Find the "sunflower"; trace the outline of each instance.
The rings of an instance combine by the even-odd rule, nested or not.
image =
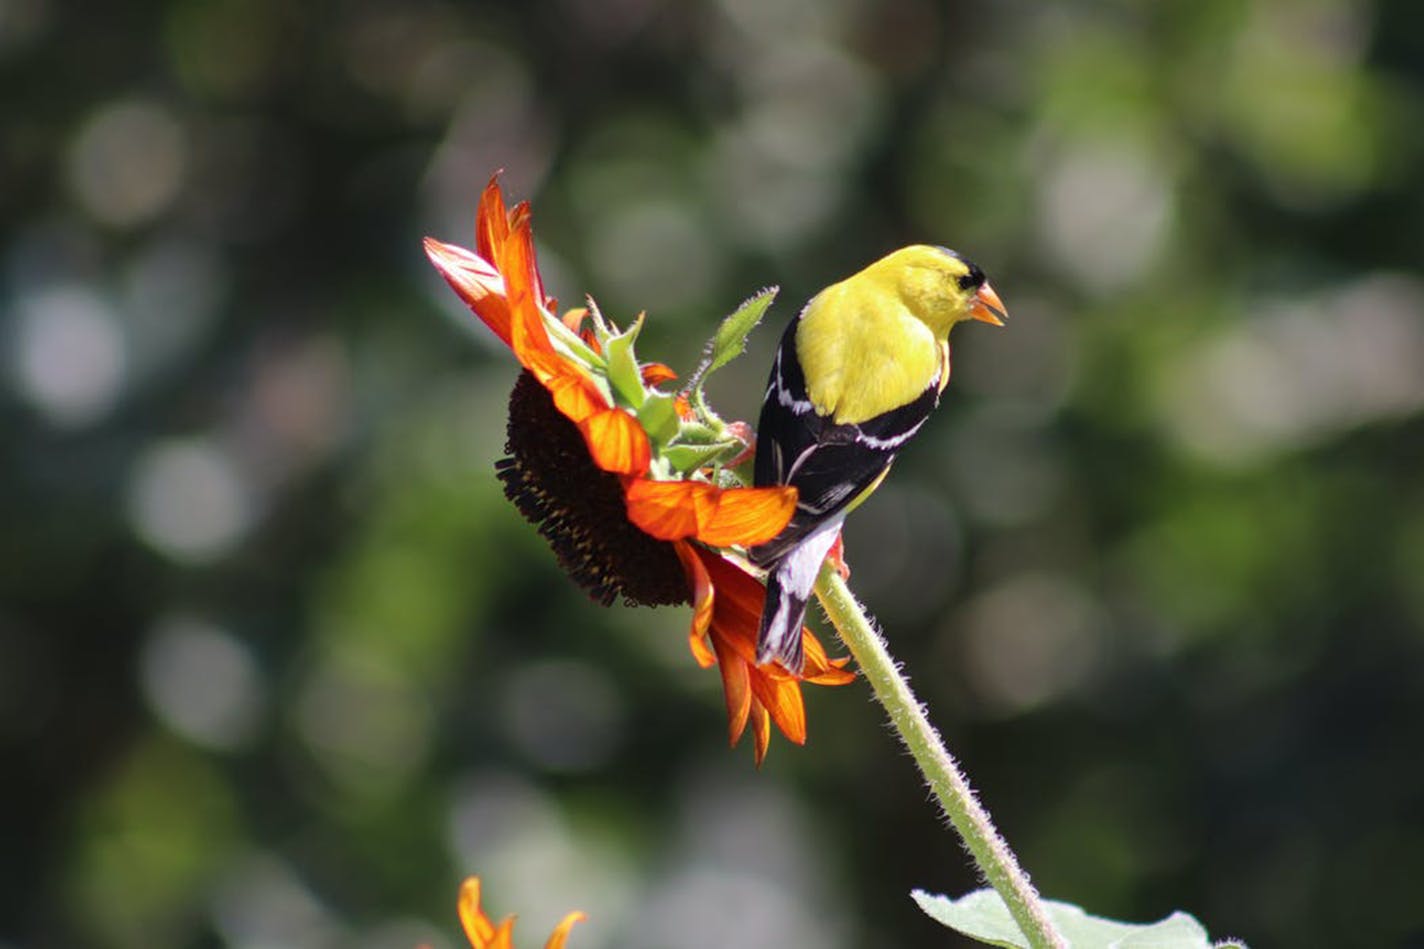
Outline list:
[[[459,892],[458,909],[461,922],[472,949],[513,949],[512,937],[514,917],[508,917],[496,926],[481,908],[481,885],[478,877],[469,877],[463,883]],[[585,914],[577,911],[567,914],[557,926],[546,943],[545,949],[563,949],[572,926],[585,919]]]
[[[432,263],[476,316],[510,348],[523,369],[510,394],[505,455],[495,466],[507,497],[548,542],[563,570],[602,605],[621,599],[632,605],[694,605],[690,644],[700,666],[721,668],[733,745],[751,723],[758,765],[766,754],[772,721],[792,742],[805,743],[806,729],[800,682],[835,686],[853,680],[844,659],[830,660],[810,629],[802,629],[808,665],[801,676],[754,661],[754,642],[765,587],[741,553],[780,534],[796,507],[796,490],[788,487],[748,488],[738,469],[749,450],[748,426],[724,422],[707,407],[700,388],[706,363],[684,394],[660,389],[677,375],[661,363],[639,363],[633,349],[645,318],[620,331],[592,304],[557,316],[557,302],[546,294],[537,264],[528,202],[507,209],[496,178],[491,178],[478,205],[474,251],[426,238],[424,247]]]

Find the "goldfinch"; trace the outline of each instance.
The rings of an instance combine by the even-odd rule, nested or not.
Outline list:
[[[759,629],[757,663],[775,661],[798,675],[803,665],[801,627],[815,579],[847,516],[884,478],[898,452],[918,432],[937,403],[950,375],[949,330],[967,318],[1003,326],[1006,310],[978,267],[955,252],[941,247],[914,245],[896,251],[815,295],[786,329],[776,353],[760,415],[753,478],[757,486],[794,485],[800,494],[793,519],[775,539],[747,551],[752,564],[768,569],[767,592]]]

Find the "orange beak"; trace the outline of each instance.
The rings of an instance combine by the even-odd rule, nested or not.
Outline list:
[[[974,319],[998,326],[1004,326],[1008,316],[1004,305],[989,283],[985,281],[976,292],[974,301],[969,310],[969,315]]]

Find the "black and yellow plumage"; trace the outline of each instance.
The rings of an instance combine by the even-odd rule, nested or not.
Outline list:
[[[937,403],[950,374],[948,334],[954,324],[968,318],[1002,325],[1004,307],[978,267],[948,249],[917,244],[893,252],[858,273],[816,294],[786,330],[777,350],[760,416],[754,478],[758,486],[790,484],[798,488],[798,505],[791,522],[775,539],[748,551],[752,562],[768,569],[767,595],[759,634],[757,662],[777,661],[798,674],[802,666],[801,627],[814,580],[848,513],[876,488],[898,453],[919,430]]]

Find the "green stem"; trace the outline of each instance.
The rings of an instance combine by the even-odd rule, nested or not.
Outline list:
[[[939,801],[946,815],[966,844],[981,872],[1002,898],[1033,949],[1066,949],[1067,945],[1047,917],[1041,899],[959,769],[867,615],[838,573],[828,565],[822,570],[815,589],[816,596],[906,745]]]

